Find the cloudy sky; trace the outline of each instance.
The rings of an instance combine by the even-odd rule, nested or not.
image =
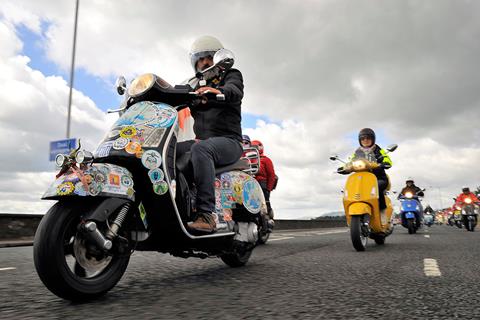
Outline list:
[[[243,132],[263,141],[280,177],[278,189],[271,196],[278,218],[296,218],[317,216],[325,212],[341,210],[341,193],[346,178],[333,173],[338,165],[327,160],[330,153],[347,157],[357,145],[357,131],[365,126],[375,128],[380,146],[396,143],[400,147],[391,156],[395,166],[389,171],[395,191],[399,189],[408,177],[414,178],[418,185],[429,189],[425,201],[435,207],[450,204],[452,198],[464,185],[472,187],[480,185],[479,163],[480,159],[480,1],[393,1],[174,1],[80,0],[76,66],[73,105],[72,136],[82,138],[87,147],[93,149],[115,117],[105,115],[105,110],[117,106],[120,100],[112,85],[118,75],[125,75],[128,80],[143,72],[154,72],[174,84],[192,75],[187,51],[195,38],[206,34],[218,37],[237,57],[236,65],[244,74]],[[68,95],[69,68],[73,34],[74,0],[0,0],[0,148],[2,152],[0,171],[0,212],[43,213],[52,203],[38,200],[54,177],[54,165],[48,161],[49,141],[65,138]]]

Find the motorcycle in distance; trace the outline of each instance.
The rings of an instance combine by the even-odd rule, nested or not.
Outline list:
[[[461,229],[462,227],[463,229],[463,219],[461,213],[461,206],[457,204],[454,205],[454,210],[451,217],[451,220],[453,224],[451,224],[452,226],[454,225]]]
[[[474,232],[478,219],[478,215],[480,210],[479,203],[474,203],[471,198],[466,197],[464,200],[460,205],[461,209],[461,214],[463,223],[467,231]]]
[[[404,195],[400,195],[399,197],[401,204],[401,210],[400,214],[401,216],[402,226],[408,229],[408,234],[414,234],[421,227],[422,215],[423,211],[421,205],[420,198],[417,194],[413,194],[411,191],[407,191]],[[425,192],[425,189],[421,190]]]
[[[378,182],[376,176],[370,171],[381,166],[375,160],[375,155],[367,153],[356,153],[352,160],[348,162],[342,161],[337,155],[329,158],[333,161],[338,160],[344,164],[341,174],[351,174],[347,179],[344,191],[343,203],[347,222],[350,229],[351,240],[354,248],[358,251],[365,251],[369,237],[379,245],[383,245],[386,237],[390,235],[393,231],[393,211],[391,200],[385,195],[386,204],[387,208],[381,212],[379,208],[379,194]],[[397,145],[392,145],[387,148],[387,152],[392,152],[397,149]],[[386,190],[390,190],[390,182]]]
[[[431,227],[434,223],[434,218],[433,214],[429,213],[425,213],[424,216],[424,224],[429,227]]]
[[[273,230],[275,224],[274,221],[274,214],[273,209],[270,208],[267,212],[263,221],[264,223],[259,226],[258,233],[258,239],[257,244],[261,245],[266,244]],[[252,175],[256,175],[260,169],[260,154],[258,148],[255,146],[243,146],[243,154],[242,158],[249,162],[250,166],[250,169],[245,171]],[[269,207],[267,204],[267,208]]]
[[[115,286],[125,272],[133,251],[157,251],[179,257],[218,257],[231,267],[239,267],[245,265],[257,243],[259,226],[265,224],[263,220],[267,210],[261,187],[252,175],[248,173],[249,167],[243,160],[229,166],[216,169],[216,179],[215,184],[217,233],[204,235],[194,234],[188,230],[188,222],[194,220],[193,204],[194,192],[193,184],[184,177],[190,165],[189,152],[177,159],[176,149],[179,126],[178,111],[188,106],[193,108],[206,96],[199,97],[190,85],[171,86],[161,78],[152,74],[145,74],[134,79],[128,88],[122,76],[117,82],[117,89],[120,94],[126,93],[126,97],[120,109],[109,111],[121,113],[119,118],[93,153],[78,148],[67,155],[57,155],[55,162],[61,168],[56,179],[42,198],[58,200],[42,219],[35,236],[33,252],[36,270],[43,283],[51,292],[64,299],[75,301],[91,300],[103,295]],[[234,63],[233,53],[222,49],[215,54],[213,66],[199,73],[191,81],[205,86],[207,77],[214,75],[220,78]],[[209,99],[224,100],[224,96],[210,94]]]

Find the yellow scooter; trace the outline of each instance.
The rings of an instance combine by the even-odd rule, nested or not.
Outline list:
[[[373,239],[377,244],[381,245],[385,243],[385,238],[393,232],[393,219],[392,215],[393,209],[390,199],[385,195],[386,209],[380,212],[379,205],[379,191],[377,179],[375,175],[370,172],[380,166],[374,159],[373,155],[366,154],[362,155],[356,154],[352,160],[348,163],[341,160],[336,156],[329,157],[332,160],[338,160],[344,163],[343,170],[338,173],[346,174],[350,174],[347,180],[344,192],[343,202],[347,223],[350,229],[352,244],[357,251],[365,251],[368,239],[369,238]],[[397,149],[397,145],[391,145],[385,150],[392,152]],[[386,190],[390,190],[390,182]]]

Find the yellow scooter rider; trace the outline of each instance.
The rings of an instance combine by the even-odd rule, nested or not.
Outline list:
[[[393,225],[391,220],[393,209],[390,200],[385,198],[385,192],[389,186],[389,182],[385,170],[391,167],[392,162],[387,153],[375,143],[375,134],[373,130],[369,128],[361,129],[358,137],[360,146],[355,152],[351,160],[342,167],[337,170],[339,174],[350,174],[347,180],[345,188],[343,201],[347,222],[350,228],[352,243],[357,251],[364,251],[367,243],[367,238],[373,238],[377,244],[383,244],[386,237],[392,233],[393,229]],[[388,152],[394,151],[397,147],[395,144],[387,148]],[[337,156],[329,158],[332,160],[340,160]]]
[[[384,193],[388,186],[388,178],[384,169],[388,169],[392,166],[392,162],[386,151],[379,146],[375,143],[376,139],[375,132],[369,128],[365,128],[360,130],[358,137],[359,142],[360,146],[355,152],[352,158],[357,157],[362,157],[363,154],[373,154],[375,157],[374,161],[381,165],[377,168],[372,170],[372,173],[377,177],[379,189],[379,207],[381,211],[386,210],[386,203]],[[338,169],[338,173],[342,173],[343,167]]]

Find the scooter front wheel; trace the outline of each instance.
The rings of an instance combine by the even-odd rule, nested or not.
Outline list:
[[[412,219],[408,219],[407,223],[408,229],[408,233],[410,234],[414,234],[416,231],[414,223],[414,220]]]
[[[70,202],[57,202],[43,218],[35,234],[33,251],[35,267],[40,278],[48,289],[61,298],[73,301],[81,301],[94,299],[104,294],[116,285],[126,270],[129,260],[129,255],[108,255],[95,249],[78,231],[78,226],[81,222],[82,208],[78,203]]]
[[[351,216],[350,230],[352,243],[354,247],[357,251],[365,251],[368,239],[368,238],[364,233],[362,229],[363,229],[363,221],[362,216]]]

